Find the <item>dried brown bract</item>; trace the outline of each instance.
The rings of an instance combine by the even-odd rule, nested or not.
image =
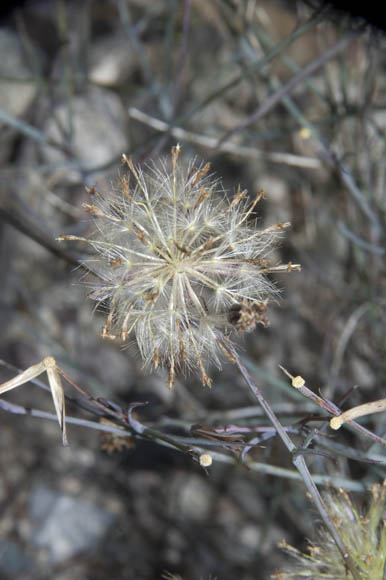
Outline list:
[[[269,325],[269,320],[265,313],[267,309],[267,300],[263,302],[256,302],[258,301],[251,302],[245,299],[241,304],[236,304],[231,306],[228,313],[228,321],[241,333],[254,331],[258,323],[266,327]]]
[[[100,435],[101,445],[101,449],[105,451],[109,454],[116,452],[121,452],[126,449],[132,449],[135,447],[135,443],[134,439],[126,434],[123,428],[122,429],[123,435],[121,436],[116,433],[106,431],[102,431]],[[115,429],[119,428],[117,424],[107,419],[102,417],[99,421],[102,425],[106,425],[114,428]]]

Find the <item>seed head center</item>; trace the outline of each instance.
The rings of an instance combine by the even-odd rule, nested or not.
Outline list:
[[[169,266],[174,273],[177,274],[185,273],[188,269],[190,265],[190,262],[184,257],[178,257],[180,258],[174,258],[173,262],[172,260]]]

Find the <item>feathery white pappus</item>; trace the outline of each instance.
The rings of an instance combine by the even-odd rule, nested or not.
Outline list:
[[[240,332],[252,330],[257,323],[268,324],[265,314],[267,300],[278,292],[275,286],[267,277],[267,273],[300,269],[297,265],[270,265],[266,257],[289,224],[278,224],[259,230],[256,225],[255,207],[263,196],[262,190],[251,202],[246,191],[237,190],[232,198],[224,191],[219,180],[209,173],[209,163],[196,166],[194,162],[184,163],[179,157],[180,149],[178,145],[172,148],[170,160],[156,162],[142,170],[124,155],[123,160],[130,171],[121,177],[119,189],[110,193],[99,193],[94,188],[90,190],[92,202],[84,207],[96,218],[96,234],[88,238],[61,236],[58,240],[78,240],[90,243],[96,254],[85,266],[99,277],[90,296],[96,300],[109,303],[109,312],[101,335],[107,338],[120,338],[125,341],[133,333],[145,362],[154,366],[163,365],[169,369],[169,386],[173,385],[176,372],[194,368],[199,370],[203,384],[210,385],[211,381],[206,372],[208,361],[220,365],[219,354],[226,349],[219,338],[233,328]]]

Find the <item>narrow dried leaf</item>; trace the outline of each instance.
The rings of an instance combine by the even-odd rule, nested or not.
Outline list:
[[[30,367],[12,379],[0,385],[0,394],[2,394],[26,383],[36,378],[47,370],[48,379],[62,435],[63,445],[67,446],[68,442],[66,434],[65,419],[65,402],[64,393],[59,374],[57,368],[55,359],[52,357],[46,357],[44,360],[37,364]]]
[[[17,387],[22,385],[27,382],[37,377],[45,371],[46,369],[44,361],[30,367],[12,379],[0,385],[0,394],[2,394]]]
[[[384,411],[386,410],[386,399],[383,399],[371,402],[360,405],[346,411],[340,415],[335,417],[330,420],[330,427],[335,430],[337,430],[346,422],[357,418],[366,415]]]
[[[46,357],[43,362],[46,368],[50,387],[55,408],[62,435],[63,446],[67,446],[68,442],[66,433],[65,414],[65,400],[64,393],[59,373],[58,372],[55,359],[52,357]]]

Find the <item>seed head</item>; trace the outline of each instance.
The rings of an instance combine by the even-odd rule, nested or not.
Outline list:
[[[347,493],[341,490],[326,494],[325,499],[328,511],[351,558],[356,565],[359,576],[362,580],[383,580],[386,569],[386,479],[382,485],[375,484],[372,489],[371,499],[367,510],[362,513],[355,507]],[[353,578],[329,532],[324,528],[319,531],[317,540],[308,546],[308,553],[302,553],[284,541],[279,544],[295,560],[288,567],[286,571],[279,572],[270,577],[276,580],[286,580],[302,578],[312,580],[349,580]]]
[[[267,325],[265,314],[267,300],[278,291],[266,275],[270,272],[300,268],[291,264],[275,266],[269,264],[266,257],[288,224],[278,224],[259,231],[256,226],[255,207],[263,196],[261,190],[251,203],[246,192],[240,190],[230,199],[217,180],[209,172],[209,163],[195,166],[194,161],[187,165],[179,160],[180,148],[177,144],[172,150],[170,160],[153,164],[143,171],[124,155],[123,160],[130,171],[121,178],[118,190],[106,195],[90,189],[92,202],[84,206],[96,219],[97,231],[90,239],[63,235],[58,240],[81,240],[91,244],[96,256],[85,264],[101,281],[93,285],[92,298],[108,306],[108,316],[101,335],[106,338],[120,338],[125,341],[134,333],[143,361],[154,366],[163,365],[169,369],[169,385],[172,386],[177,371],[195,368],[199,370],[203,384],[211,385],[206,370],[207,361],[219,363],[219,354],[225,349],[218,337],[234,328],[239,332],[253,330],[257,323]]]

